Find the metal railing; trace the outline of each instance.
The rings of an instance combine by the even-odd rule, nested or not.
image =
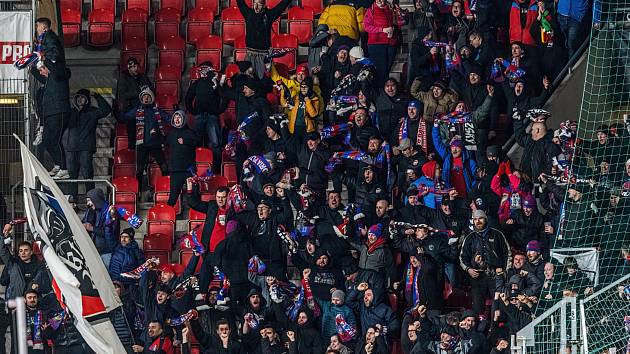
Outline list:
[[[531,322],[517,333],[514,344],[511,349],[513,354],[524,354],[533,353],[537,354],[578,353],[578,326],[577,301],[575,297],[565,297]]]

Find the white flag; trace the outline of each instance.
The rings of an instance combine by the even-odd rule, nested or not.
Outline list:
[[[111,354],[125,354],[126,352],[117,335],[109,319],[108,313],[121,305],[107,271],[91,239],[84,228],[80,220],[54,181],[48,174],[46,170],[24,144],[20,140],[22,162],[24,173],[24,194],[25,208],[30,228],[36,238],[44,243],[43,254],[54,280],[54,285],[60,301],[75,318],[75,326],[86,342],[96,353]]]

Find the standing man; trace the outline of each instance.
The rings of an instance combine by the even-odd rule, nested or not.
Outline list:
[[[65,62],[64,50],[61,40],[50,28],[51,23],[49,18],[39,18],[36,22],[36,31],[42,54],[42,60],[35,66],[31,66],[31,72],[43,86],[39,98],[41,102],[43,122],[43,138],[42,142],[45,150],[50,154],[55,166],[48,173],[56,179],[65,179],[69,178],[65,160],[63,147],[61,143],[61,139],[70,110],[69,99],[69,72],[66,67]]]
[[[142,71],[139,61],[134,57],[130,57],[127,62],[127,72],[121,72],[121,74],[117,86],[117,97],[122,109],[121,115],[123,115],[130,111],[134,112],[141,104],[139,95],[144,87],[152,88],[153,87],[147,76]],[[135,149],[136,145],[136,122],[132,120],[126,120],[128,139],[128,149]]]
[[[94,176],[93,161],[93,156],[96,151],[96,132],[98,121],[102,118],[108,116],[111,111],[111,106],[102,96],[97,93],[92,93],[86,89],[80,89],[73,99],[73,107],[70,113],[69,124],[66,147],[66,159],[69,171],[69,177],[73,179],[78,179],[80,171],[82,177],[86,179],[92,179]],[[78,184],[72,184],[70,194],[76,197]],[[98,107],[91,106],[91,97],[95,98]],[[94,183],[90,183],[86,185],[86,190],[90,190],[94,188]]]
[[[271,35],[272,25],[275,20],[279,18],[283,11],[287,8],[291,1],[289,0],[283,0],[277,5],[271,9],[266,8],[265,0],[253,0],[253,8],[248,7],[245,0],[237,0],[237,5],[245,20],[246,26],[246,37],[245,39],[247,48],[246,61],[250,61],[258,78],[262,78],[265,71],[265,61],[267,57],[269,48],[271,47]]]

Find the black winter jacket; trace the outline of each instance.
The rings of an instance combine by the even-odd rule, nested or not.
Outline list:
[[[183,127],[171,129],[167,135],[166,139],[166,143],[169,147],[169,160],[168,164],[170,172],[186,172],[190,168],[195,166],[196,147],[200,145],[200,140],[197,134],[186,126]],[[182,139],[183,143],[181,145],[177,139]]]
[[[270,9],[264,8],[261,12],[257,13],[246,4],[245,0],[237,0],[238,7],[245,20],[246,28],[246,47],[254,49],[264,51],[268,50],[271,46],[271,37],[272,25],[275,20],[280,17],[282,13],[290,3],[290,0],[283,0],[277,5]]]
[[[511,252],[510,247],[504,235],[497,229],[487,227],[481,232],[474,231],[468,234],[464,239],[459,257],[462,268],[466,271],[470,268],[480,270],[480,265],[475,263],[474,259],[476,255],[481,255],[487,267],[493,271],[497,268],[502,268],[504,271],[511,267]]]
[[[49,73],[48,77],[41,75],[34,65],[31,68],[31,72],[38,81],[43,84],[43,90],[40,91],[38,99],[41,100],[42,109],[42,113],[44,117],[70,112],[69,95],[69,72],[66,68],[65,65],[59,62],[55,65],[47,66]]]
[[[109,115],[112,109],[108,102],[100,94],[94,94],[98,107],[88,106],[79,111],[75,108],[71,109],[67,137],[67,142],[64,147],[66,151],[96,151],[96,131],[98,120]]]

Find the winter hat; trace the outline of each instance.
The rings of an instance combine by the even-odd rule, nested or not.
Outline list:
[[[474,64],[470,66],[469,70],[469,74],[473,74],[472,73],[476,74],[480,76],[482,76],[483,71],[481,66],[476,64]]]
[[[488,146],[486,150],[486,155],[489,157],[498,157],[498,146],[494,145],[490,145],[492,146]]]
[[[132,228],[126,228],[124,229],[123,229],[120,235],[126,234],[131,238],[133,239],[135,235],[135,230]]]
[[[440,88],[445,91],[447,90],[447,86],[445,82],[444,81],[440,79],[441,80],[437,80],[433,85],[434,86]]]
[[[317,132],[308,132],[306,136],[307,140],[319,140],[321,137],[319,133]]]
[[[250,89],[255,92],[258,92],[259,90],[259,82],[257,79],[251,78],[248,77],[244,82],[243,86],[247,86]]]
[[[282,131],[279,125],[272,119],[268,119],[266,125],[266,127],[268,127],[278,134],[281,135],[281,131]]]
[[[267,200],[265,199],[261,199],[257,204],[257,206],[262,205],[264,205],[270,208],[272,208],[272,204]]]
[[[157,292],[163,292],[169,295],[172,293],[172,289],[166,284],[161,283],[157,285]]]
[[[463,312],[461,318],[462,320],[467,318],[470,317],[476,318],[477,317],[474,311],[472,310],[467,310]]]
[[[142,97],[146,95],[149,95],[151,99],[150,100],[149,104],[152,104],[155,100],[155,96],[152,90],[148,86],[144,86],[141,90],[139,97],[140,101],[142,101]]]
[[[238,226],[238,222],[235,220],[228,220],[226,224],[226,234],[230,234],[237,230]]]
[[[536,200],[534,196],[530,194],[529,194],[525,196],[523,202],[523,207],[526,208],[532,208],[532,209],[536,207]]]
[[[532,240],[528,242],[526,246],[526,252],[533,251],[540,253],[541,251],[541,246],[539,241],[535,240]]]
[[[348,51],[351,49],[346,45],[340,45],[337,49],[337,53],[343,50]]]
[[[345,294],[343,290],[338,289],[334,291],[331,296],[331,299],[338,299],[343,304],[345,300]]]
[[[382,224],[378,223],[380,224],[373,225],[369,228],[368,232],[368,236],[371,234],[375,236],[378,239],[382,237]]]
[[[421,103],[417,100],[410,100],[408,104],[408,108],[411,107],[415,107],[413,108],[420,109],[421,107]]]
[[[87,105],[91,104],[90,103],[90,97],[91,93],[88,89],[82,88],[84,89],[79,89],[76,94],[74,100],[75,98],[75,104],[77,103],[76,101],[80,96],[84,96],[85,97],[87,101]]]
[[[350,56],[359,60],[363,59],[365,57],[364,54],[363,50],[360,46],[356,46],[351,49],[350,48],[349,54]]]
[[[343,267],[342,272],[343,275],[346,276],[356,273],[358,270],[357,266],[352,262],[350,262],[350,263]]]
[[[434,159],[433,161],[426,162],[422,167],[422,171],[425,176],[432,179],[435,177],[435,171],[437,163]]]
[[[407,197],[414,196],[418,196],[419,192],[418,189],[414,188],[410,188],[410,189],[406,191],[406,195]]]
[[[463,146],[463,141],[460,139],[456,138],[452,140],[450,144],[451,147],[457,147],[462,148]]]
[[[171,118],[171,125],[176,128],[181,128],[185,126],[187,120],[185,111],[181,110],[176,110],[173,114]],[[182,117],[182,122],[180,125],[176,125],[175,121],[175,117],[178,115]]]
[[[298,65],[296,69],[296,73],[302,73],[306,75],[307,76],[309,76],[308,64],[307,63],[303,63],[299,65]]]
[[[174,269],[170,263],[164,263],[160,268],[161,271],[165,273],[171,273],[175,274],[175,270]]]
[[[316,28],[316,32],[325,32],[329,31],[329,26],[326,24],[319,24]]]
[[[252,67],[252,63],[249,61],[237,61],[235,64],[238,66],[239,70],[241,73],[245,73],[248,69]]]
[[[485,211],[478,209],[472,212],[472,218],[483,218],[487,219],[487,215],[486,215]]]

